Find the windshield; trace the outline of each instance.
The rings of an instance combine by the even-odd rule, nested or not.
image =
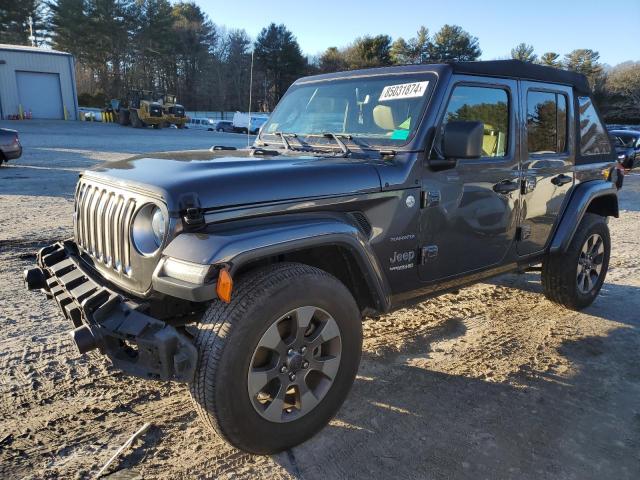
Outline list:
[[[368,144],[387,145],[402,145],[411,138],[419,122],[430,94],[435,84],[436,76],[430,73],[424,73],[337,80],[295,85],[287,92],[262,130],[261,140],[278,142],[281,134],[295,134],[300,137],[315,137],[314,141],[330,142],[330,140],[320,140],[324,134],[331,133],[346,137],[363,138]]]

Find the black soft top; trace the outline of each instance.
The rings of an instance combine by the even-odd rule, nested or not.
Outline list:
[[[295,82],[296,84],[326,80],[364,76],[405,73],[434,72],[441,75],[447,72],[462,74],[488,76],[529,80],[560,84],[571,86],[579,93],[588,95],[590,91],[589,85],[585,76],[579,73],[517,60],[496,60],[490,61],[452,62],[444,64],[428,64],[395,66],[331,73],[302,78]]]

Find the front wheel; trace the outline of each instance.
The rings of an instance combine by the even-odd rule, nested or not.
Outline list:
[[[611,248],[609,231],[605,217],[587,212],[583,218],[572,240],[566,253],[547,256],[543,261],[542,270],[542,283],[545,296],[552,301],[574,310],[579,310],[588,306],[595,300],[604,282],[608,269]]]
[[[319,269],[305,265],[288,263],[275,265],[248,273],[237,282],[231,303],[214,302],[203,316],[196,339],[199,357],[195,378],[190,388],[192,398],[201,419],[224,439],[236,447],[251,453],[268,454],[284,450],[302,442],[323,428],[337,412],[347,395],[356,375],[361,354],[362,334],[360,314],[355,301],[347,288],[333,276]]]

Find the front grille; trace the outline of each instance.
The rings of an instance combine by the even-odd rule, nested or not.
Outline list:
[[[136,200],[121,193],[117,193],[101,186],[81,181],[77,188],[75,202],[74,229],[76,242],[83,252],[89,255],[96,261],[117,272],[131,276],[131,249],[129,240],[131,224],[136,208]]]

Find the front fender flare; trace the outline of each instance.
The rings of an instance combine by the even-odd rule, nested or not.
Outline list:
[[[608,214],[618,218],[617,187],[609,181],[600,180],[602,181],[595,180],[582,183],[577,185],[572,193],[568,204],[555,232],[548,251],[553,254],[566,252],[582,219],[587,211],[590,205],[595,199],[612,195],[615,199],[615,207]]]
[[[232,275],[244,265],[259,259],[319,246],[336,245],[348,249],[354,256],[380,312],[388,310],[391,298],[390,289],[377,259],[367,239],[357,227],[339,218],[318,216],[299,218],[283,218],[271,218],[253,223],[249,221],[210,226],[203,232],[181,233],[164,250],[163,255],[193,263],[214,265],[219,264],[227,265]]]

